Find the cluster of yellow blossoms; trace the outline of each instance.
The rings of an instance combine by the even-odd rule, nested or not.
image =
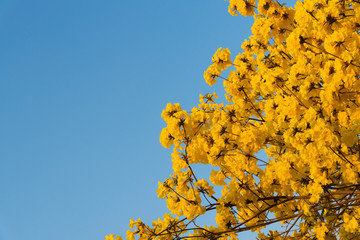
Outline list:
[[[258,239],[315,239],[322,240],[345,239],[360,239],[360,73],[360,0],[299,0],[294,7],[287,7],[276,0],[230,0],[229,11],[232,15],[253,15],[255,20],[252,29],[252,34],[242,45],[243,52],[238,54],[232,62],[229,49],[218,49],[212,59],[212,64],[204,73],[205,81],[212,86],[219,79],[223,80],[228,104],[215,104],[216,94],[200,95],[200,103],[190,111],[183,110],[179,104],[168,104],[162,115],[168,126],[161,132],[160,141],[164,147],[172,147],[173,174],[164,183],[159,183],[158,196],[165,199],[170,213],[148,226],[140,220],[131,223],[131,229],[127,234],[127,239],[238,239],[240,232],[249,230],[258,231]],[[208,180],[197,178],[192,166],[199,163],[213,166]],[[199,226],[196,221],[198,217],[216,211],[216,226]],[[268,231],[265,227],[278,222],[283,225],[277,231]],[[227,77],[220,76],[222,72],[229,67],[233,68]],[[263,150],[268,157],[262,160],[256,154]],[[221,192],[214,193],[214,187],[222,188]]]

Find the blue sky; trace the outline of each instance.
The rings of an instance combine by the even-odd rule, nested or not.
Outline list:
[[[0,112],[0,240],[16,240],[23,237],[29,240],[102,239],[109,233],[124,235],[128,227],[129,218],[141,218],[148,223],[164,214],[166,210],[165,201],[157,199],[156,190],[158,181],[164,180],[171,172],[170,151],[161,147],[158,139],[161,130],[165,125],[160,116],[162,110],[168,102],[179,102],[187,110],[198,103],[199,94],[216,91],[223,96],[222,83],[213,88],[207,86],[202,76],[217,48],[222,47],[229,48],[234,56],[239,52],[241,43],[250,33],[252,18],[234,17],[227,13],[228,3],[222,0],[174,0],[130,1],[117,0],[97,1],[0,0]]]

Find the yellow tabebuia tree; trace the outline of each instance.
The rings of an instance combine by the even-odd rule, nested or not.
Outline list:
[[[212,63],[203,75],[209,86],[223,80],[228,104],[215,103],[216,93],[200,96],[200,104],[189,111],[183,110],[179,104],[168,104],[162,115],[168,126],[161,131],[160,140],[164,147],[173,149],[172,157],[174,173],[158,186],[158,197],[165,199],[170,213],[147,225],[140,220],[132,221],[126,239],[240,239],[243,231],[258,231],[258,239],[315,239],[319,240],[346,239],[360,239],[360,34],[360,0],[310,0],[298,1],[293,8],[274,0],[229,0],[229,12],[233,15],[252,15],[255,19],[252,29],[252,34],[242,45],[243,52],[231,58],[229,49],[219,48],[212,58]],[[214,167],[207,179],[199,179],[192,165],[200,163]],[[199,226],[196,221],[201,215],[206,215],[214,212],[216,223],[212,226]],[[278,231],[270,231],[265,227],[280,222],[283,227],[277,227]],[[259,158],[258,151],[265,151],[267,158]],[[110,234],[107,239],[112,240],[121,238]],[[226,77],[221,73],[229,67],[230,71]]]

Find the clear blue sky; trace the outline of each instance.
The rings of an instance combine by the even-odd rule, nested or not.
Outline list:
[[[229,48],[234,55],[239,52],[242,41],[250,34],[251,18],[229,16],[227,9],[228,3],[222,0],[165,0],[139,1],[109,0],[105,1],[83,0],[35,0],[31,1],[9,0],[0,0],[0,162],[0,240],[17,240],[21,238],[29,240],[71,240],[75,239],[98,240],[110,233],[125,235],[130,218],[142,218],[149,223],[166,212],[165,201],[157,199],[156,190],[158,181],[164,180],[171,172],[170,151],[162,148],[158,140],[161,129],[165,126],[160,114],[168,102],[180,102],[187,110],[197,104],[199,95],[223,88],[221,83],[215,89],[208,87],[202,77],[204,71],[211,62],[211,57],[218,47]]]

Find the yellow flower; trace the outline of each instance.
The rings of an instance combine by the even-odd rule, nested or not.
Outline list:
[[[221,72],[221,70],[214,64],[212,65],[210,65],[206,71],[204,73],[204,78],[209,85],[212,86],[217,82],[216,79],[217,78],[220,76]]]

